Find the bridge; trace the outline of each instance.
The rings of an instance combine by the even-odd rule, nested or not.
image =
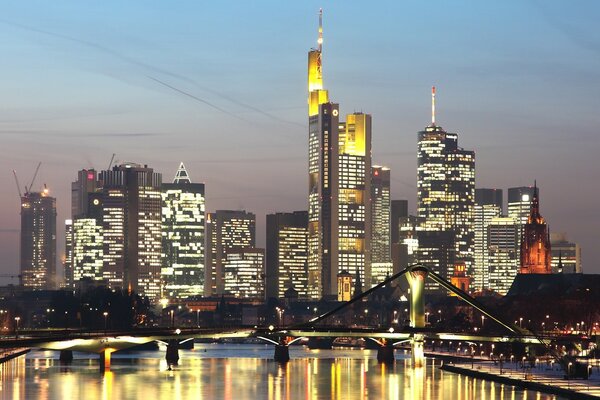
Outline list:
[[[206,328],[141,328],[125,331],[50,330],[20,330],[18,336],[0,338],[0,348],[30,347],[61,351],[60,359],[63,363],[72,361],[72,351],[78,351],[100,354],[100,370],[110,369],[110,354],[116,351],[151,342],[157,342],[167,344],[166,359],[169,364],[177,364],[179,357],[179,346],[188,341],[196,339],[258,338],[275,346],[274,359],[285,364],[289,359],[289,346],[303,338],[363,338],[375,342],[378,347],[377,359],[384,363],[394,363],[394,346],[410,343],[413,366],[418,367],[424,364],[424,344],[426,339],[450,342],[483,343],[518,343],[528,345],[545,345],[552,354],[549,343],[558,339],[554,336],[541,336],[505,321],[475,299],[423,265],[414,264],[389,277],[379,284],[346,302],[304,323],[276,328],[272,326],[266,327],[240,327],[228,329]],[[407,277],[410,287],[410,323],[408,327],[398,330],[393,329],[353,328],[317,325],[322,321],[333,315],[342,311],[402,276]],[[507,333],[503,335],[476,335],[465,333],[437,332],[426,327],[426,319],[424,297],[425,280],[430,278],[490,319],[497,322]]]

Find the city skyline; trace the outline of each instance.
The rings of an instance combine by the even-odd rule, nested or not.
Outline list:
[[[264,247],[265,214],[306,209],[305,176],[307,162],[305,109],[305,50],[315,44],[316,7],[306,6],[296,11],[307,17],[293,33],[293,47],[273,50],[284,62],[273,69],[277,91],[269,92],[271,104],[254,100],[264,87],[242,85],[237,93],[229,81],[223,88],[203,76],[193,75],[193,84],[181,70],[203,62],[166,69],[150,65],[130,54],[112,49],[101,34],[77,39],[47,21],[32,28],[25,19],[0,23],[17,42],[61,52],[73,47],[106,62],[128,65],[124,71],[98,72],[95,67],[68,64],[69,59],[57,63],[80,72],[70,75],[80,85],[92,77],[114,75],[107,88],[77,93],[84,102],[52,104],[62,89],[74,90],[65,83],[35,79],[44,89],[40,98],[32,98],[31,86],[14,70],[16,57],[7,68],[11,79],[3,104],[2,129],[3,145],[1,183],[6,189],[0,195],[0,252],[3,274],[18,271],[19,207],[11,170],[16,169],[22,182],[27,183],[38,161],[42,161],[38,185],[47,183],[58,204],[58,254],[64,247],[63,220],[70,218],[70,185],[80,168],[105,169],[113,152],[119,160],[150,164],[157,172],[168,173],[183,160],[196,181],[206,183],[207,210],[244,209],[257,215],[257,247]],[[432,70],[417,79],[393,77],[389,87],[379,80],[391,77],[383,63],[390,54],[369,53],[368,62],[349,66],[345,58],[357,55],[348,48],[348,42],[366,40],[375,24],[359,27],[349,33],[342,6],[325,6],[325,82],[341,105],[364,106],[364,111],[374,116],[373,137],[373,162],[391,167],[392,199],[407,198],[412,214],[416,208],[416,133],[428,122],[428,90],[432,83],[438,86],[438,121],[461,136],[461,144],[477,153],[477,187],[507,188],[528,185],[536,178],[543,189],[542,212],[552,231],[564,231],[583,248],[584,272],[600,272],[592,260],[597,258],[598,233],[594,229],[600,222],[595,203],[594,149],[598,149],[599,139],[591,134],[598,118],[592,113],[597,83],[591,80],[586,87],[592,97],[575,97],[575,86],[565,97],[564,82],[543,83],[553,92],[562,90],[563,97],[552,102],[544,90],[523,97],[523,81],[513,76],[503,100],[484,97],[490,88],[473,69],[461,86],[456,71]],[[250,55],[241,53],[251,64],[242,76],[264,78],[265,69]],[[131,85],[133,72],[145,74],[149,80]],[[402,71],[416,73],[406,52]],[[564,46],[575,53],[591,51],[587,47],[574,51],[575,43]],[[379,96],[389,99],[394,87],[395,101],[385,105]],[[533,78],[527,87],[532,91],[542,83]],[[146,101],[139,97],[150,89],[155,96]],[[572,103],[577,110],[562,111],[562,104]],[[224,47],[216,59],[222,62],[229,47]],[[153,114],[163,104],[169,104],[164,114]],[[586,185],[578,185],[572,173],[586,180]],[[382,68],[384,74],[376,77],[367,72]],[[243,127],[250,138],[232,132]],[[490,65],[478,72],[495,75]],[[224,67],[221,77],[237,74]],[[532,6],[530,11],[545,12],[541,6]],[[238,148],[229,148],[232,139],[238,141]],[[528,101],[534,101],[531,108],[521,111]],[[359,110],[341,109],[343,115]],[[213,92],[200,88],[211,84]],[[595,64],[590,60],[588,75]],[[564,157],[564,162],[556,162],[556,157]],[[200,101],[207,100],[218,109]],[[569,131],[568,143],[563,130]],[[488,103],[476,104],[485,98]],[[551,13],[547,18],[559,18]]]

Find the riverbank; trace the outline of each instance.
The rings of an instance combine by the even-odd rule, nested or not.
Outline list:
[[[566,380],[560,371],[552,369],[548,370],[544,369],[522,371],[517,368],[513,369],[510,364],[503,365],[503,369],[489,361],[484,363],[477,363],[472,366],[468,364],[445,364],[440,368],[446,371],[514,386],[525,389],[563,396],[573,399],[589,399],[598,400],[600,397],[600,378],[596,378],[587,380]]]
[[[0,364],[26,354],[31,351],[30,350],[29,348],[17,348],[19,349],[14,349],[0,353]]]

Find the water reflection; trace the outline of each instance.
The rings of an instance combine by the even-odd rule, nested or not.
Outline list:
[[[223,347],[223,353],[192,351],[182,352],[180,363],[174,370],[168,370],[162,353],[154,352],[124,356],[114,356],[112,368],[103,374],[98,372],[98,360],[77,358],[69,368],[61,367],[55,354],[38,352],[29,356],[11,361],[0,366],[0,398],[5,399],[142,399],[146,400],[223,399],[261,399],[278,400],[301,399],[455,399],[459,400],[482,399],[554,399],[558,397],[515,389],[511,387],[448,373],[439,369],[439,361],[428,359],[423,367],[413,369],[410,357],[401,355],[392,366],[379,365],[374,358],[374,353],[365,351],[319,351],[297,350],[288,364],[281,365],[271,360],[273,349],[264,347],[248,348],[228,353]]]

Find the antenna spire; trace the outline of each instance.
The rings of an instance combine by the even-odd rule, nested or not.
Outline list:
[[[435,96],[436,90],[435,86],[432,86],[431,95],[431,99],[432,103],[431,105],[432,119],[432,126],[435,126]]]
[[[321,52],[322,50],[323,37],[322,18],[323,14],[323,10],[324,9],[320,8],[319,13],[319,21],[318,40],[318,51]]]

